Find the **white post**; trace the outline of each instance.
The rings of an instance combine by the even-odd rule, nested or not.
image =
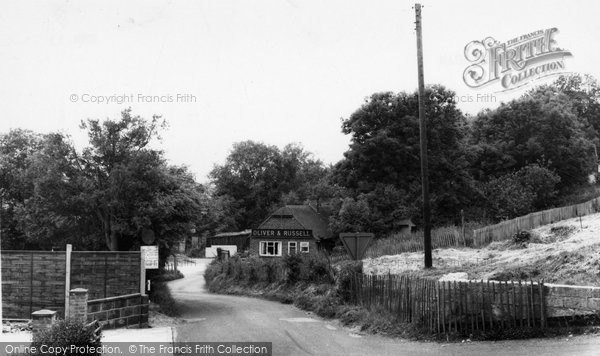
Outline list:
[[[145,295],[146,282],[146,278],[145,259],[144,254],[141,248],[140,249],[140,293],[141,295]]]
[[[71,259],[72,245],[67,243],[66,247],[65,258],[66,256],[65,285],[65,309],[64,316],[66,321],[69,317],[70,292],[71,286],[70,287],[71,266]]]

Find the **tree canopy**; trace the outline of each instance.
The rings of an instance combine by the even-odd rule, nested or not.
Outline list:
[[[3,247],[16,248],[49,248],[66,243],[73,243],[77,248],[127,250],[139,247],[142,229],[152,229],[158,238],[158,243],[168,248],[200,223],[201,211],[206,205],[203,186],[197,183],[187,168],[168,165],[161,151],[149,148],[150,142],[157,137],[158,130],[164,126],[160,118],[155,116],[150,121],[132,115],[130,109],[123,111],[119,120],[89,120],[82,122],[81,128],[88,131],[89,145],[78,153],[67,136],[59,133],[40,135],[30,131],[16,130],[0,136],[1,148],[0,183],[3,189]]]

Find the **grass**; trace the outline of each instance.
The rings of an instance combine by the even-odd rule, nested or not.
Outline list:
[[[406,252],[414,252],[423,251],[423,231],[407,234],[391,234],[386,237],[373,241],[365,254],[367,258],[374,258],[387,255],[394,255]],[[455,226],[451,226],[435,228],[431,230],[432,248],[437,248],[467,246],[472,246],[472,238],[473,224],[465,225],[465,235],[463,239],[462,229]]]
[[[159,273],[149,276],[151,281],[151,288],[149,292],[149,300],[159,305],[159,312],[172,317],[179,316],[179,307],[177,301],[172,296],[167,286],[166,282],[172,280],[183,278],[183,274],[178,271],[162,271],[159,275]]]
[[[165,270],[160,274],[156,276],[153,280],[154,283],[159,282],[166,282],[179,279],[184,278],[184,275],[178,270],[173,271],[171,270],[167,271]]]

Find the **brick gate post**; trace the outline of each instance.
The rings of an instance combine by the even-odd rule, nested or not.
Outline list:
[[[32,330],[33,336],[41,332],[49,329],[56,323],[57,319],[56,311],[44,309],[36,311],[31,314],[32,318]]]
[[[87,322],[87,308],[88,294],[88,290],[83,288],[76,288],[69,291],[69,301],[68,314],[70,320],[79,320],[83,322]]]

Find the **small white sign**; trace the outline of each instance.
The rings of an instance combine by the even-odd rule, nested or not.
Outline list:
[[[159,261],[158,248],[157,244],[152,246],[141,246],[141,252],[143,255],[144,259],[145,269],[158,269],[159,267]]]

